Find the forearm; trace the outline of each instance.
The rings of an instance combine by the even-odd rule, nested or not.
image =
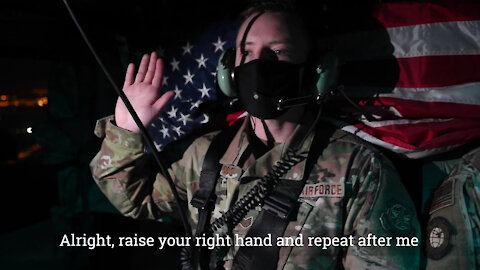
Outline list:
[[[92,161],[90,165],[93,177],[98,186],[114,206],[124,215],[135,218],[141,218],[158,219],[166,212],[170,212],[174,210],[173,201],[173,197],[163,176],[157,174],[151,161],[145,153],[141,135],[117,127],[108,119],[104,119],[103,127],[99,128],[104,130],[99,135],[106,135],[100,150]]]

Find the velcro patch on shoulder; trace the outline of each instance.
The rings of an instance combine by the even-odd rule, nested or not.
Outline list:
[[[344,195],[344,189],[345,191],[344,183],[317,183],[315,184],[305,184],[305,185],[300,195],[301,198],[326,197],[343,197]]]
[[[434,193],[431,205],[430,211],[429,213],[431,214],[440,209],[450,206],[454,204],[454,190],[455,182],[454,178],[450,178],[443,182],[441,185]]]
[[[434,260],[439,260],[449,253],[452,247],[451,241],[452,229],[450,224],[446,218],[442,217],[435,217],[428,222],[427,229],[427,235],[426,256]]]

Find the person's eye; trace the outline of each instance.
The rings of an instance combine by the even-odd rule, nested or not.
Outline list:
[[[276,49],[278,50],[273,50],[273,51],[276,55],[284,53],[283,52],[283,50],[282,50]]]
[[[242,55],[247,56],[251,53],[250,52],[245,50],[246,51],[241,52]]]

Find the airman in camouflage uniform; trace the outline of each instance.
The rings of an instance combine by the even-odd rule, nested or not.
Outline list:
[[[366,145],[338,140],[329,144],[320,156],[308,177],[304,189],[298,199],[301,203],[295,220],[290,222],[284,236],[304,236],[303,246],[281,247],[278,269],[334,269],[341,261],[346,269],[419,269],[419,247],[396,246],[396,237],[419,238],[419,229],[414,206],[393,167],[382,155]],[[96,136],[105,137],[100,151],[91,163],[92,172],[98,185],[120,212],[129,217],[158,219],[167,213],[175,214],[174,199],[165,178],[160,174],[152,175],[140,134],[130,132],[119,128],[108,118],[97,123]],[[240,159],[250,144],[247,130],[249,126],[247,118],[221,159],[222,168],[216,188],[217,201],[212,219],[227,211],[232,203],[252,187],[278,160],[291,141],[277,145],[258,159],[251,154],[239,165]],[[198,182],[204,156],[213,137],[213,133],[199,138],[188,148],[182,159],[172,165],[169,171],[183,199],[189,201],[199,186]],[[325,249],[321,246],[308,246],[308,237],[339,237],[352,235],[357,239],[372,234],[378,237],[392,237],[391,246],[359,246],[357,242],[352,246],[340,247],[330,246]],[[252,224],[260,209],[254,209],[232,230],[235,235],[244,236]],[[305,160],[293,167],[283,178],[293,180],[301,180],[305,171]],[[312,133],[301,148],[307,155],[313,138]],[[197,222],[197,209],[189,207],[192,226]],[[225,258],[228,267],[238,247],[234,247]],[[299,126],[296,134],[308,127],[308,123]],[[148,185],[154,176],[153,190]]]
[[[419,265],[418,237],[420,232],[414,206],[393,167],[384,156],[365,144],[346,140],[347,136],[342,139],[330,139],[311,169],[306,169],[308,158],[291,167],[280,179],[296,181],[306,180],[303,190],[297,199],[299,203],[298,210],[293,214],[283,235],[287,237],[301,237],[303,244],[280,247],[277,269],[332,269],[342,266],[347,269],[417,269]],[[105,137],[100,151],[91,163],[94,178],[100,188],[122,214],[130,217],[158,219],[167,214],[175,214],[177,205],[165,177],[153,171],[137,127],[120,100],[115,109],[115,120],[105,119],[99,122],[96,132],[99,137]],[[315,123],[304,105],[285,110],[280,116],[255,115],[254,111],[263,107],[246,107],[254,102],[245,105],[249,114],[219,161],[222,166],[215,190],[217,199],[212,215],[212,220],[223,214],[268,172],[291,146],[300,147],[299,154],[306,158],[310,152],[315,135],[311,128]],[[311,49],[298,17],[287,11],[265,9],[252,12],[241,26],[237,38],[235,66],[242,70],[265,62],[271,67],[285,70],[286,64],[294,64],[299,75]],[[124,87],[124,91],[144,124],[148,125],[173,96],[172,92],[160,93],[162,77],[162,62],[153,55],[143,57],[135,79],[133,64],[128,67]],[[215,133],[210,133],[195,140],[179,161],[174,163],[168,171],[182,199],[190,202],[194,193],[199,189],[199,180],[206,153]],[[230,235],[244,237],[254,226],[254,222],[261,209],[253,208],[240,222],[230,229],[225,229]],[[264,95],[276,94],[280,96],[285,92],[302,95],[307,88],[298,87],[298,83],[288,84],[277,84]],[[231,269],[234,256],[243,250],[234,245],[223,258],[226,269]],[[340,237],[352,238],[354,243],[328,245],[324,247],[314,237],[328,241]],[[273,75],[261,75],[267,86],[279,81],[284,82],[289,76],[274,77],[276,72],[269,72]],[[198,219],[198,210],[189,205],[190,221],[194,226]],[[256,82],[247,76],[238,75],[238,82]],[[395,237],[405,237],[406,243],[399,247]],[[320,135],[326,129],[318,128]],[[372,242],[373,238],[384,240]]]

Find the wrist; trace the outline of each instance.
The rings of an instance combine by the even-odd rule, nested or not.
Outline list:
[[[120,121],[115,118],[113,119],[112,120],[112,124],[113,124],[119,128],[135,133],[140,133],[140,129],[139,128],[136,124],[137,123],[130,123],[122,121]]]
[[[140,133],[140,129],[139,128],[136,124],[134,120],[128,114],[126,118],[125,115],[119,114],[116,111],[115,116],[112,120],[112,124],[113,122],[117,127],[136,133]]]
[[[111,121],[108,121],[105,128],[105,142],[116,148],[119,147],[123,149],[128,149],[133,152],[143,152],[144,147],[142,138],[141,134],[134,132],[124,128],[120,127],[116,124],[114,119],[111,119]]]

